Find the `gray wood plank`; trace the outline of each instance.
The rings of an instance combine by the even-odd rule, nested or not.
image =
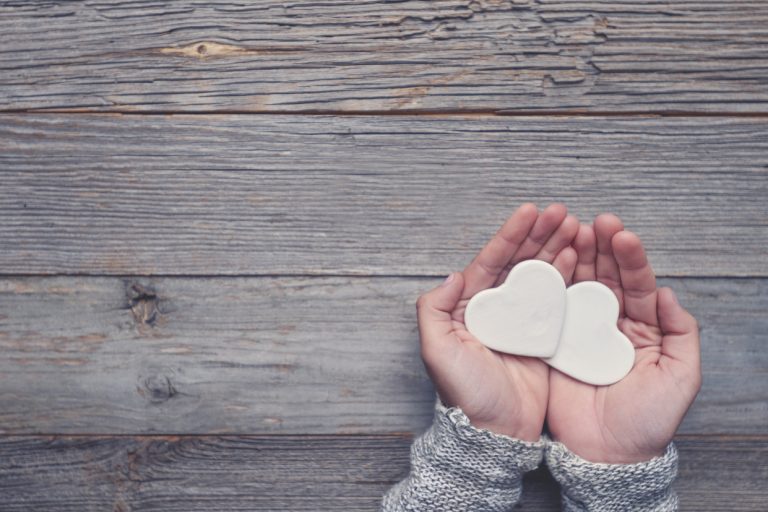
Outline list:
[[[146,111],[205,111],[226,109],[248,111],[456,109],[571,109],[605,111],[765,111],[768,100],[768,3],[751,0],[728,1],[672,0],[667,2],[542,0],[371,1],[281,2],[129,2],[122,0],[64,2],[0,2],[0,30],[4,43],[0,58],[0,109],[76,109]]]
[[[137,282],[128,278],[29,277],[0,279],[0,434],[85,433],[95,434],[204,433],[363,434],[421,431],[431,420],[434,392],[419,359],[414,304],[418,294],[439,282],[434,279],[322,277],[244,278],[159,278]],[[702,325],[704,380],[703,390],[681,427],[681,433],[710,434],[720,433],[765,434],[768,423],[768,317],[768,279],[663,279],[662,283],[672,285]]]
[[[416,117],[220,116],[0,115],[0,248],[3,274],[156,274],[211,275],[318,274],[441,275],[466,264],[517,205],[528,200],[543,204],[559,199],[586,221],[601,211],[616,211],[645,241],[656,269],[661,275],[736,276],[768,276],[768,123],[761,119]]]
[[[403,436],[255,437],[216,436],[202,437],[6,437],[0,438],[0,492],[5,512],[41,510],[73,511],[181,511],[188,512],[218,510],[376,510],[383,492],[408,473],[410,439]],[[679,439],[680,471],[675,487],[680,496],[683,510],[712,511],[763,511],[768,494],[764,484],[768,475],[768,441],[765,437],[753,439]],[[559,489],[544,468],[526,476],[523,500],[516,510],[559,511]]]

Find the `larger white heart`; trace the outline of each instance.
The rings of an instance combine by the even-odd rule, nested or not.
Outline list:
[[[617,327],[619,304],[615,295],[607,286],[595,281],[585,281],[572,286],[567,289],[566,313],[559,344],[556,353],[550,358],[544,359],[549,365],[574,378],[593,385],[609,385],[622,379],[633,367],[635,354],[633,346],[627,337]]]
[[[539,260],[530,260],[518,264],[511,270],[506,280],[501,286],[479,292],[468,303],[465,313],[465,324],[468,330],[482,343],[492,349],[506,353],[537,357],[548,357],[554,355],[557,348],[566,308],[565,284],[561,275],[553,266]]]

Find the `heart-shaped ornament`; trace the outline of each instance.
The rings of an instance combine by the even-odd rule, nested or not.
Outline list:
[[[474,296],[467,305],[465,313],[465,324],[468,330],[482,343],[492,349],[502,352],[519,355],[538,357],[552,357],[556,352],[566,311],[566,299],[565,284],[561,275],[552,265],[538,260],[528,260],[513,267],[504,283],[499,287],[481,291]]]
[[[576,379],[594,385],[609,385],[621,380],[633,367],[635,354],[633,346],[630,341],[617,327],[619,304],[615,295],[607,286],[595,281],[585,281],[569,287],[566,293],[566,313],[557,350],[553,356],[543,360],[551,366]]]

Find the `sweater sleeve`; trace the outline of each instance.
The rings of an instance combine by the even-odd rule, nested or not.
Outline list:
[[[591,463],[570,452],[562,443],[552,442],[548,444],[545,456],[550,473],[561,486],[563,510],[567,512],[611,512],[616,511],[673,512],[678,510],[678,499],[671,485],[677,474],[678,455],[674,444],[670,443],[662,456],[643,462],[632,464],[613,464]]]
[[[448,408],[437,402],[433,424],[424,434],[415,440],[411,448],[411,472],[405,479],[391,488],[384,497],[381,512],[410,511],[433,511],[460,510],[493,512],[510,510],[519,500],[522,492],[522,477],[524,473],[537,467],[542,460],[545,441],[526,442],[472,426],[467,416],[458,407]]]

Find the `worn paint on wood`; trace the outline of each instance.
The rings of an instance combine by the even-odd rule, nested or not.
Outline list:
[[[189,512],[217,510],[377,510],[382,495],[390,486],[407,474],[410,438],[398,436],[260,437],[247,436],[169,437],[26,437],[0,437],[0,488],[5,512],[54,509],[61,512],[116,511],[140,510],[144,511]],[[682,510],[713,511],[760,511],[768,497],[764,484],[768,476],[768,441],[765,437],[752,439],[728,438],[678,439],[681,456],[680,472],[675,487],[680,495]],[[559,489],[543,468],[526,476],[522,503],[515,510],[559,512]]]
[[[62,2],[0,2],[0,31],[4,42],[0,60],[0,109],[71,109],[149,111],[300,111],[305,110],[368,111],[485,109],[631,111],[766,111],[768,100],[768,3],[745,0],[720,2],[694,0],[585,2],[554,0],[473,0],[370,2],[347,0],[312,2],[205,3],[186,1],[147,4],[117,0]]]
[[[159,274],[210,275],[317,274],[442,275],[467,263],[519,203],[563,201],[586,222],[602,211],[614,211],[644,240],[657,271],[662,275],[731,276],[768,276],[768,124],[758,119],[582,118],[533,118],[242,116],[176,116],[23,115],[0,117],[0,248],[4,274]]]
[[[433,391],[418,358],[413,301],[438,275],[462,267],[520,201],[564,201],[583,219],[605,210],[616,211],[646,242],[654,266],[676,290],[702,326],[704,388],[682,426],[682,439],[678,488],[684,510],[763,510],[766,504],[768,397],[767,369],[768,185],[768,2],[497,0],[259,3],[80,1],[0,3],[0,255],[0,508],[10,511],[376,510],[381,493],[407,472],[409,438],[429,425]],[[522,510],[559,510],[556,485],[540,470],[528,476]],[[289,113],[293,116],[87,116],[72,111],[143,113]],[[647,118],[652,113],[759,114],[753,117]],[[469,113],[473,115],[348,117],[364,113]],[[10,111],[67,110],[69,115],[14,115]],[[265,434],[269,436],[139,436],[153,434]],[[611,114],[579,119],[551,114]],[[62,432],[73,437],[13,435]],[[538,117],[490,117],[527,112]],[[335,112],[339,117],[297,115]]]
[[[308,434],[419,432],[431,421],[434,393],[419,357],[414,304],[418,294],[437,284],[434,279],[321,277],[267,278],[6,278],[0,281],[0,374],[0,433],[275,433]],[[704,389],[681,426],[681,432],[764,434],[768,423],[768,337],[768,282],[764,279],[685,279],[662,280],[678,291],[681,301],[697,316],[702,328]]]

